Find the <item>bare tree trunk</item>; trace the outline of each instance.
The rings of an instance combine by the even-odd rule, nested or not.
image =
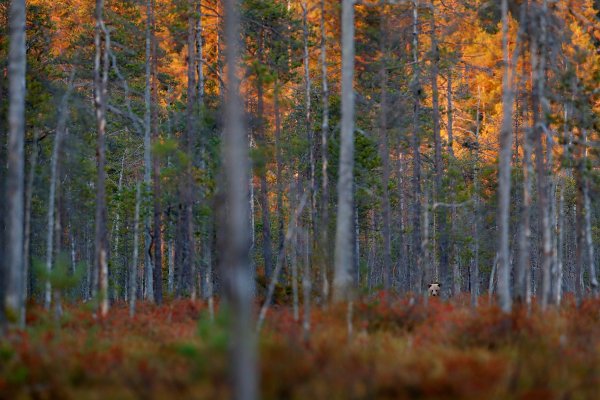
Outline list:
[[[353,168],[354,160],[354,91],[353,87],[354,67],[354,0],[343,0],[342,8],[342,110],[340,156],[338,190],[338,204],[336,228],[335,261],[335,271],[333,300],[337,302],[350,300],[353,280],[352,275],[352,269],[354,265],[352,225],[354,208]]]
[[[442,157],[442,147],[440,131],[439,98],[438,78],[439,70],[439,52],[436,31],[435,15],[436,13],[435,4],[432,2],[431,33],[432,59],[431,64],[432,104],[433,130],[435,153],[434,157],[435,179],[434,177],[435,190],[434,203],[444,201],[444,196],[442,184],[444,169]],[[449,254],[448,250],[449,234],[447,227],[447,212],[445,207],[438,207],[437,215],[435,217],[439,227],[439,237],[438,244],[440,278],[442,283],[442,292],[446,298],[451,294],[456,295],[458,294],[451,278],[449,266]]]
[[[136,186],[136,198],[134,218],[134,225],[133,229],[134,233],[133,242],[133,255],[130,268],[129,283],[130,286],[129,291],[129,311],[130,317],[134,317],[135,313],[137,290],[137,281],[139,241],[139,224],[140,214],[141,192],[140,183],[138,182]]]
[[[104,25],[103,16],[104,0],[96,0],[95,54],[94,75],[94,86],[95,92],[94,99],[97,127],[97,147],[96,151],[97,165],[96,206],[95,255],[95,264],[98,277],[98,291],[100,303],[100,313],[103,318],[108,314],[108,250],[106,222],[107,218],[106,193],[105,183],[106,177],[105,166],[106,162],[105,151],[107,92],[109,61],[108,53],[110,48],[110,37]],[[102,33],[105,33],[104,50],[102,46]]]
[[[39,131],[35,128],[32,147],[29,170],[25,195],[26,198],[25,203],[24,249],[24,250],[23,295],[26,302],[29,295],[29,282],[31,267],[31,250],[30,246],[31,242],[31,219],[32,207],[33,189],[39,149],[38,150]],[[25,311],[26,307],[22,307],[21,326],[25,326]]]
[[[306,126],[309,151],[309,168],[308,172],[309,190],[311,197],[310,206],[308,212],[309,222],[306,229],[305,242],[306,249],[303,284],[304,295],[310,296],[311,287],[312,287],[311,279],[312,259],[311,255],[313,239],[317,232],[316,221],[316,210],[317,206],[316,201],[315,166],[314,135],[312,127],[311,91],[312,92],[309,64],[309,49],[308,10],[308,4],[305,0],[302,7],[303,11],[303,34],[304,56],[305,107],[305,122]],[[310,327],[310,298],[304,298],[304,329],[305,339],[308,339]],[[311,228],[313,233],[311,236]]]
[[[72,88],[74,74],[72,73],[67,90],[63,96],[58,112],[58,122],[56,130],[53,150],[51,158],[49,195],[48,206],[47,232],[46,249],[46,268],[47,278],[45,284],[44,306],[46,310],[50,309],[52,298],[52,290],[50,280],[50,276],[52,269],[54,253],[54,233],[56,189],[58,176],[60,152],[66,127],[66,123],[68,115],[68,103]]]
[[[250,232],[246,189],[249,172],[248,157],[248,144],[243,119],[244,113],[239,91],[239,69],[240,54],[239,31],[240,22],[239,11],[239,2],[235,0],[225,0],[225,32],[227,44],[226,52],[227,64],[227,80],[228,88],[225,115],[224,146],[224,167],[226,182],[226,200],[228,207],[228,217],[226,223],[226,234],[224,238],[227,250],[223,252],[223,264],[226,277],[226,291],[231,313],[230,337],[232,342],[230,357],[232,390],[234,399],[252,400],[256,398],[258,386],[257,380],[255,340],[251,327],[252,302],[251,297],[249,248],[250,242]]]
[[[480,238],[481,208],[479,175],[480,161],[479,151],[480,147],[479,139],[480,133],[480,112],[481,90],[482,89],[478,88],[478,96],[476,120],[475,142],[474,184],[475,214],[474,216],[475,220],[473,225],[474,237],[474,254],[472,267],[470,274],[471,306],[475,308],[478,306],[479,290],[479,274]],[[458,273],[454,271],[454,282],[455,287],[460,287],[456,280]],[[458,264],[455,260],[454,267],[458,271]],[[453,207],[453,214],[455,214],[455,210]],[[452,151],[452,159],[454,155]]]
[[[512,104],[514,95],[511,80],[511,60],[509,60],[508,39],[508,9],[507,0],[502,0],[503,52],[504,65],[503,88],[503,115],[500,136],[500,147],[498,189],[498,214],[497,218],[498,240],[498,291],[501,309],[505,312],[510,312],[512,304],[510,293],[510,274],[509,241],[510,187],[511,156],[513,135],[512,134]]]
[[[455,244],[457,212],[455,207],[452,207],[450,221],[450,241],[448,249],[452,272],[452,293],[456,294],[460,292],[460,270],[458,262],[458,257]],[[474,230],[474,252],[472,269],[470,275],[471,281],[470,283],[472,306],[477,307],[478,289],[479,255],[479,208],[478,197],[476,199],[476,205],[475,214],[476,222],[473,226]],[[454,166],[456,161],[453,146],[453,106],[452,69],[449,69],[447,80],[447,149],[449,156],[449,170]],[[450,190],[450,199],[451,203],[455,203],[456,198],[454,190]],[[479,105],[476,118],[477,123],[476,128],[476,134],[479,135]],[[450,172],[449,177],[450,182],[449,186],[454,188],[454,181],[453,174]],[[478,185],[478,176],[474,176],[474,184]],[[476,159],[475,171],[478,171],[478,162]],[[477,196],[478,196],[478,186],[474,188]],[[478,94],[478,106],[480,101],[480,94]]]
[[[596,272],[596,264],[593,240],[592,237],[592,224],[591,220],[592,214],[590,195],[590,180],[588,171],[587,152],[588,147],[587,136],[587,131],[584,127],[582,130],[583,150],[583,155],[584,169],[582,170],[583,176],[583,212],[585,217],[584,221],[585,227],[585,237],[587,256],[589,278],[591,291],[594,297],[598,297],[598,282]]]
[[[322,198],[321,211],[321,250],[323,255],[322,260],[321,276],[322,280],[322,295],[324,304],[327,304],[329,297],[329,266],[331,259],[329,251],[329,190],[328,167],[328,146],[329,124],[329,92],[328,75],[327,52],[327,41],[325,21],[325,0],[321,0],[321,18],[320,22],[321,34],[321,62],[322,84],[322,110],[321,143],[322,171],[321,194]]]
[[[162,281],[162,213],[160,167],[161,169],[160,159],[157,154],[152,160],[153,200],[153,252],[154,259],[152,277],[154,300],[157,304],[161,304],[163,296]],[[152,0],[152,26],[151,31],[152,35],[151,74],[152,97],[151,118],[151,134],[155,144],[160,142],[158,123],[158,87],[159,81],[157,68],[158,68],[157,46],[158,46],[156,35],[155,4],[154,0]]]
[[[5,267],[5,274],[3,308],[8,326],[16,326],[21,316],[24,312],[23,279],[24,257],[23,259],[24,225],[24,146],[25,126],[25,85],[26,63],[26,47],[25,26],[26,6],[24,0],[14,0],[10,2],[9,17],[9,43],[8,66],[9,98],[8,121],[8,163],[6,185],[6,195],[5,244],[5,259],[3,263]]]
[[[189,0],[188,7],[188,34],[187,41],[188,53],[187,57],[188,65],[188,79],[186,113],[186,130],[185,145],[187,157],[188,157],[184,182],[183,192],[184,196],[184,218],[185,232],[183,245],[184,249],[182,269],[182,287],[184,293],[190,294],[195,298],[195,252],[193,218],[193,178],[192,174],[193,160],[194,136],[197,126],[195,112],[195,108],[196,102],[195,97],[197,90],[195,79],[196,68],[195,63],[196,58],[195,27],[196,23],[194,13],[195,8],[193,0]]]
[[[275,131],[275,152],[276,164],[277,206],[277,226],[278,248],[278,253],[280,253],[284,245],[284,226],[285,222],[284,220],[283,197],[284,186],[282,172],[283,167],[282,162],[281,135],[281,117],[279,99],[279,81],[277,76],[275,80],[274,97]]]
[[[553,302],[556,306],[560,305],[562,298],[563,270],[564,260],[565,232],[565,187],[567,183],[567,173],[565,169],[559,179],[559,194],[558,205],[556,210],[557,224],[557,254],[555,268],[553,276]],[[566,107],[565,110],[565,127],[563,141],[568,137],[567,119],[568,115]],[[566,140],[563,149],[563,153],[566,158],[569,144]]]
[[[310,239],[309,228],[304,230],[302,235],[304,243],[304,264],[302,284],[303,288],[303,330],[304,340],[308,342],[311,326],[311,290],[312,286],[311,277],[311,268],[310,251],[311,243]]]
[[[120,227],[120,212],[119,208],[117,208],[115,217],[115,221],[113,225],[113,230],[110,237],[113,242],[113,252],[111,256],[115,262],[119,275],[122,276],[121,274],[125,274],[125,271],[122,266],[119,257],[119,249]],[[122,191],[123,182],[124,166],[126,154],[126,151],[124,151],[121,164],[121,168],[118,181],[117,192],[120,195]],[[116,291],[113,284],[113,292]],[[126,286],[121,290],[124,291]]]
[[[390,169],[389,154],[389,144],[387,122],[388,102],[387,97],[388,93],[388,81],[387,62],[388,58],[387,41],[387,34],[388,28],[387,23],[386,10],[384,6],[381,17],[380,24],[380,49],[382,56],[380,63],[380,88],[381,92],[380,105],[380,152],[382,160],[382,214],[383,224],[382,231],[384,244],[383,248],[384,252],[383,257],[383,282],[385,291],[389,292],[391,288],[392,275],[391,240],[391,229],[390,224],[391,214],[389,192]]]
[[[268,160],[264,160],[264,165],[261,165],[259,169],[260,186],[259,199],[261,208],[262,226],[262,238],[265,278],[269,281],[271,277],[273,266],[270,213],[268,197],[267,168],[266,164]],[[258,69],[256,82],[257,96],[257,135],[261,146],[267,146],[266,129],[265,131],[263,72]],[[261,31],[259,35],[258,63],[262,66],[264,61],[263,58],[263,32]]]
[[[145,44],[145,83],[144,100],[145,104],[144,125],[144,189],[151,197],[151,181],[152,169],[151,146],[151,96],[152,62],[151,58],[152,52],[151,48],[152,38],[152,0],[146,0],[146,21]],[[144,298],[151,301],[154,299],[153,270],[151,248],[152,244],[151,225],[151,218],[148,212],[145,218],[145,226],[144,230],[145,234],[144,265],[144,271],[145,283],[143,287]]]
[[[416,288],[411,281],[411,289],[420,292],[424,290],[422,257],[423,253],[421,238],[421,177],[420,144],[420,129],[419,125],[420,104],[422,93],[420,81],[420,73],[418,53],[418,14],[419,0],[413,0],[413,76],[411,84],[411,88],[414,99],[413,116],[413,134],[411,138],[411,144],[413,156],[413,166],[412,187],[413,191],[412,220],[412,238],[413,258],[412,262],[417,273]]]

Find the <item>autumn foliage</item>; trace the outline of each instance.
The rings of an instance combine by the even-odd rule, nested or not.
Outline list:
[[[463,399],[504,398],[595,398],[600,371],[600,317],[598,300],[588,300],[577,310],[569,298],[562,308],[541,314],[534,304],[531,311],[518,307],[507,316],[494,306],[485,305],[474,311],[459,300],[451,303],[429,298],[428,305],[408,299],[386,300],[383,296],[355,304],[352,337],[347,332],[346,308],[342,305],[325,310],[315,310],[311,337],[305,341],[300,323],[295,322],[290,308],[277,306],[270,311],[260,341],[261,395],[266,399],[459,398]],[[211,399],[228,398],[226,315],[220,312],[212,322],[203,304],[180,300],[161,306],[142,304],[136,317],[130,320],[126,306],[117,306],[106,320],[99,320],[84,305],[68,307],[65,317],[59,322],[38,308],[31,310],[28,330],[13,332],[0,343],[0,399],[29,398],[202,398]]]

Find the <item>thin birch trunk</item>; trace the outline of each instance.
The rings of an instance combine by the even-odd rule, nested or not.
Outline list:
[[[101,317],[106,317],[109,305],[108,300],[108,250],[106,222],[107,218],[106,193],[105,183],[106,179],[105,167],[106,163],[105,148],[106,124],[107,92],[109,61],[110,37],[104,25],[103,16],[104,0],[96,0],[95,54],[94,73],[94,99],[97,129],[97,147],[96,151],[97,163],[96,208],[95,251],[95,266],[98,277],[98,290],[100,305],[99,309]],[[105,37],[103,49],[102,45],[102,33]]]

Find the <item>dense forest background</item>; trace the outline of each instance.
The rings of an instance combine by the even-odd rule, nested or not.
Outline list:
[[[502,77],[504,72],[500,4],[482,1],[357,3],[356,8],[356,112],[354,182],[354,281],[367,294],[384,287],[402,293],[422,290],[425,282],[440,280],[445,295],[492,289],[496,262],[499,138],[503,118]],[[136,274],[138,297],[161,303],[164,296],[208,297],[220,291],[219,212],[222,201],[220,145],[223,126],[224,58],[222,7],[219,1],[152,1],[146,2],[106,2],[101,39],[107,53],[102,65],[107,76],[106,157],[106,229],[109,294],[111,301],[129,298],[131,271]],[[242,91],[251,149],[252,174],[247,178],[252,229],[252,269],[257,293],[265,288],[280,263],[284,282],[298,281],[294,274],[305,270],[316,303],[326,304],[331,292],[339,159],[341,87],[340,4],[336,2],[242,1],[243,66]],[[551,259],[554,303],[566,292],[577,292],[578,270],[587,288],[597,279],[591,275],[598,260],[598,173],[598,83],[600,78],[598,10],[592,1],[509,4],[508,45],[513,92],[510,215],[510,259],[516,283],[526,283],[528,297],[541,291],[544,259]],[[67,299],[91,299],[96,292],[94,251],[97,169],[93,95],[94,57],[94,3],[35,0],[27,4],[26,195],[27,296],[50,303],[45,283],[51,270],[62,269],[78,278],[77,285],[61,295]],[[2,79],[0,86],[0,133],[7,138],[8,1],[0,4]],[[141,182],[139,257],[133,260],[136,185]],[[304,192],[309,196],[287,245],[285,232]],[[551,255],[543,247],[544,229],[550,230]],[[4,178],[7,153],[5,138],[0,153]],[[526,268],[527,279],[518,278],[520,268]]]
[[[255,371],[254,318],[274,335],[257,341],[261,354],[294,356],[307,372],[320,356],[346,368],[356,356],[372,366],[386,359],[386,345],[405,352],[400,371],[418,365],[427,370],[439,354],[428,353],[421,361],[413,351],[426,344],[442,353],[446,380],[423,373],[415,382],[372,370],[374,397],[437,396],[426,388],[437,380],[457,398],[488,395],[495,390],[508,398],[541,382],[536,370],[552,375],[555,393],[589,395],[583,388],[598,382],[597,372],[578,376],[577,368],[600,369],[580,344],[596,347],[600,227],[600,1],[501,0],[362,1],[288,0],[0,1],[0,277],[0,327],[33,335],[52,361],[81,347],[77,337],[99,318],[110,347],[107,358],[136,359],[122,337],[130,333],[147,347],[155,338],[172,357],[160,364],[161,354],[152,353],[158,365],[183,365],[177,357],[195,360],[198,374],[216,379],[209,398],[224,397],[218,374],[225,368],[221,318],[230,319],[233,397],[255,398],[257,374],[265,378],[261,391],[276,398],[291,397],[273,376],[294,380],[284,365]],[[0,389],[18,390],[23,380],[46,381],[44,375],[24,374],[19,366],[45,365],[17,334],[0,343]],[[481,369],[491,381],[510,375],[506,387],[453,386],[453,362],[469,377]],[[49,317],[72,334],[56,341],[34,332]],[[95,375],[82,364],[69,364],[70,383],[54,381],[43,387],[65,387]],[[203,346],[171,347],[169,336],[191,341],[190,321],[197,320]],[[302,389],[297,381],[295,396],[324,397],[319,384]],[[296,338],[293,326],[298,327],[306,353],[276,337]],[[334,348],[343,339],[339,331],[346,331],[349,353],[339,358]],[[220,360],[210,372],[197,361],[205,356]],[[441,302],[428,296],[431,283],[441,284]],[[177,385],[156,369],[153,376],[168,387]],[[349,388],[333,379],[330,388],[344,394]],[[522,359],[534,343],[541,356]],[[126,314],[139,325],[120,325]],[[388,388],[386,377],[406,386]],[[435,321],[441,322],[432,335],[427,328]],[[138,364],[138,377],[147,371]]]

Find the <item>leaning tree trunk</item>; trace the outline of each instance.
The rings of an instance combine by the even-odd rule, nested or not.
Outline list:
[[[352,271],[354,265],[353,244],[353,234],[354,190],[353,186],[354,148],[354,91],[353,87],[355,47],[354,38],[354,0],[343,0],[342,7],[342,83],[341,110],[342,114],[341,131],[339,177],[337,190],[338,194],[338,205],[336,227],[334,292],[333,293],[333,301],[341,301],[350,300],[353,282]]]
[[[105,164],[106,166],[105,147],[106,125],[107,91],[109,60],[108,54],[110,46],[110,37],[103,23],[103,14],[104,0],[96,0],[96,6],[95,15],[96,19],[95,36],[94,91],[94,100],[97,129],[97,146],[96,150],[97,164],[96,204],[95,255],[95,263],[100,304],[100,313],[103,318],[108,314],[108,245],[106,223],[107,219],[106,190],[105,183],[106,179]],[[105,33],[104,50],[102,46],[102,33]]]
[[[249,172],[248,142],[243,120],[244,112],[239,90],[240,78],[239,71],[240,53],[239,32],[240,19],[239,12],[239,2],[235,0],[224,0],[227,71],[227,99],[225,103],[225,118],[223,158],[226,187],[226,202],[228,209],[226,221],[222,221],[225,225],[223,256],[223,264],[226,281],[226,295],[231,311],[230,336],[231,340],[230,353],[231,378],[233,399],[254,400],[258,395],[255,341],[251,326],[252,296],[250,281],[250,231],[246,188]]]
[[[9,21],[9,43],[8,66],[9,98],[8,121],[8,155],[6,187],[6,198],[5,243],[1,244],[5,249],[3,264],[5,265],[5,286],[3,303],[6,321],[9,326],[17,326],[24,307],[23,284],[23,272],[24,260],[23,255],[24,229],[24,147],[25,125],[25,84],[26,62],[26,47],[25,26],[26,6],[24,0],[14,0],[10,2]]]

